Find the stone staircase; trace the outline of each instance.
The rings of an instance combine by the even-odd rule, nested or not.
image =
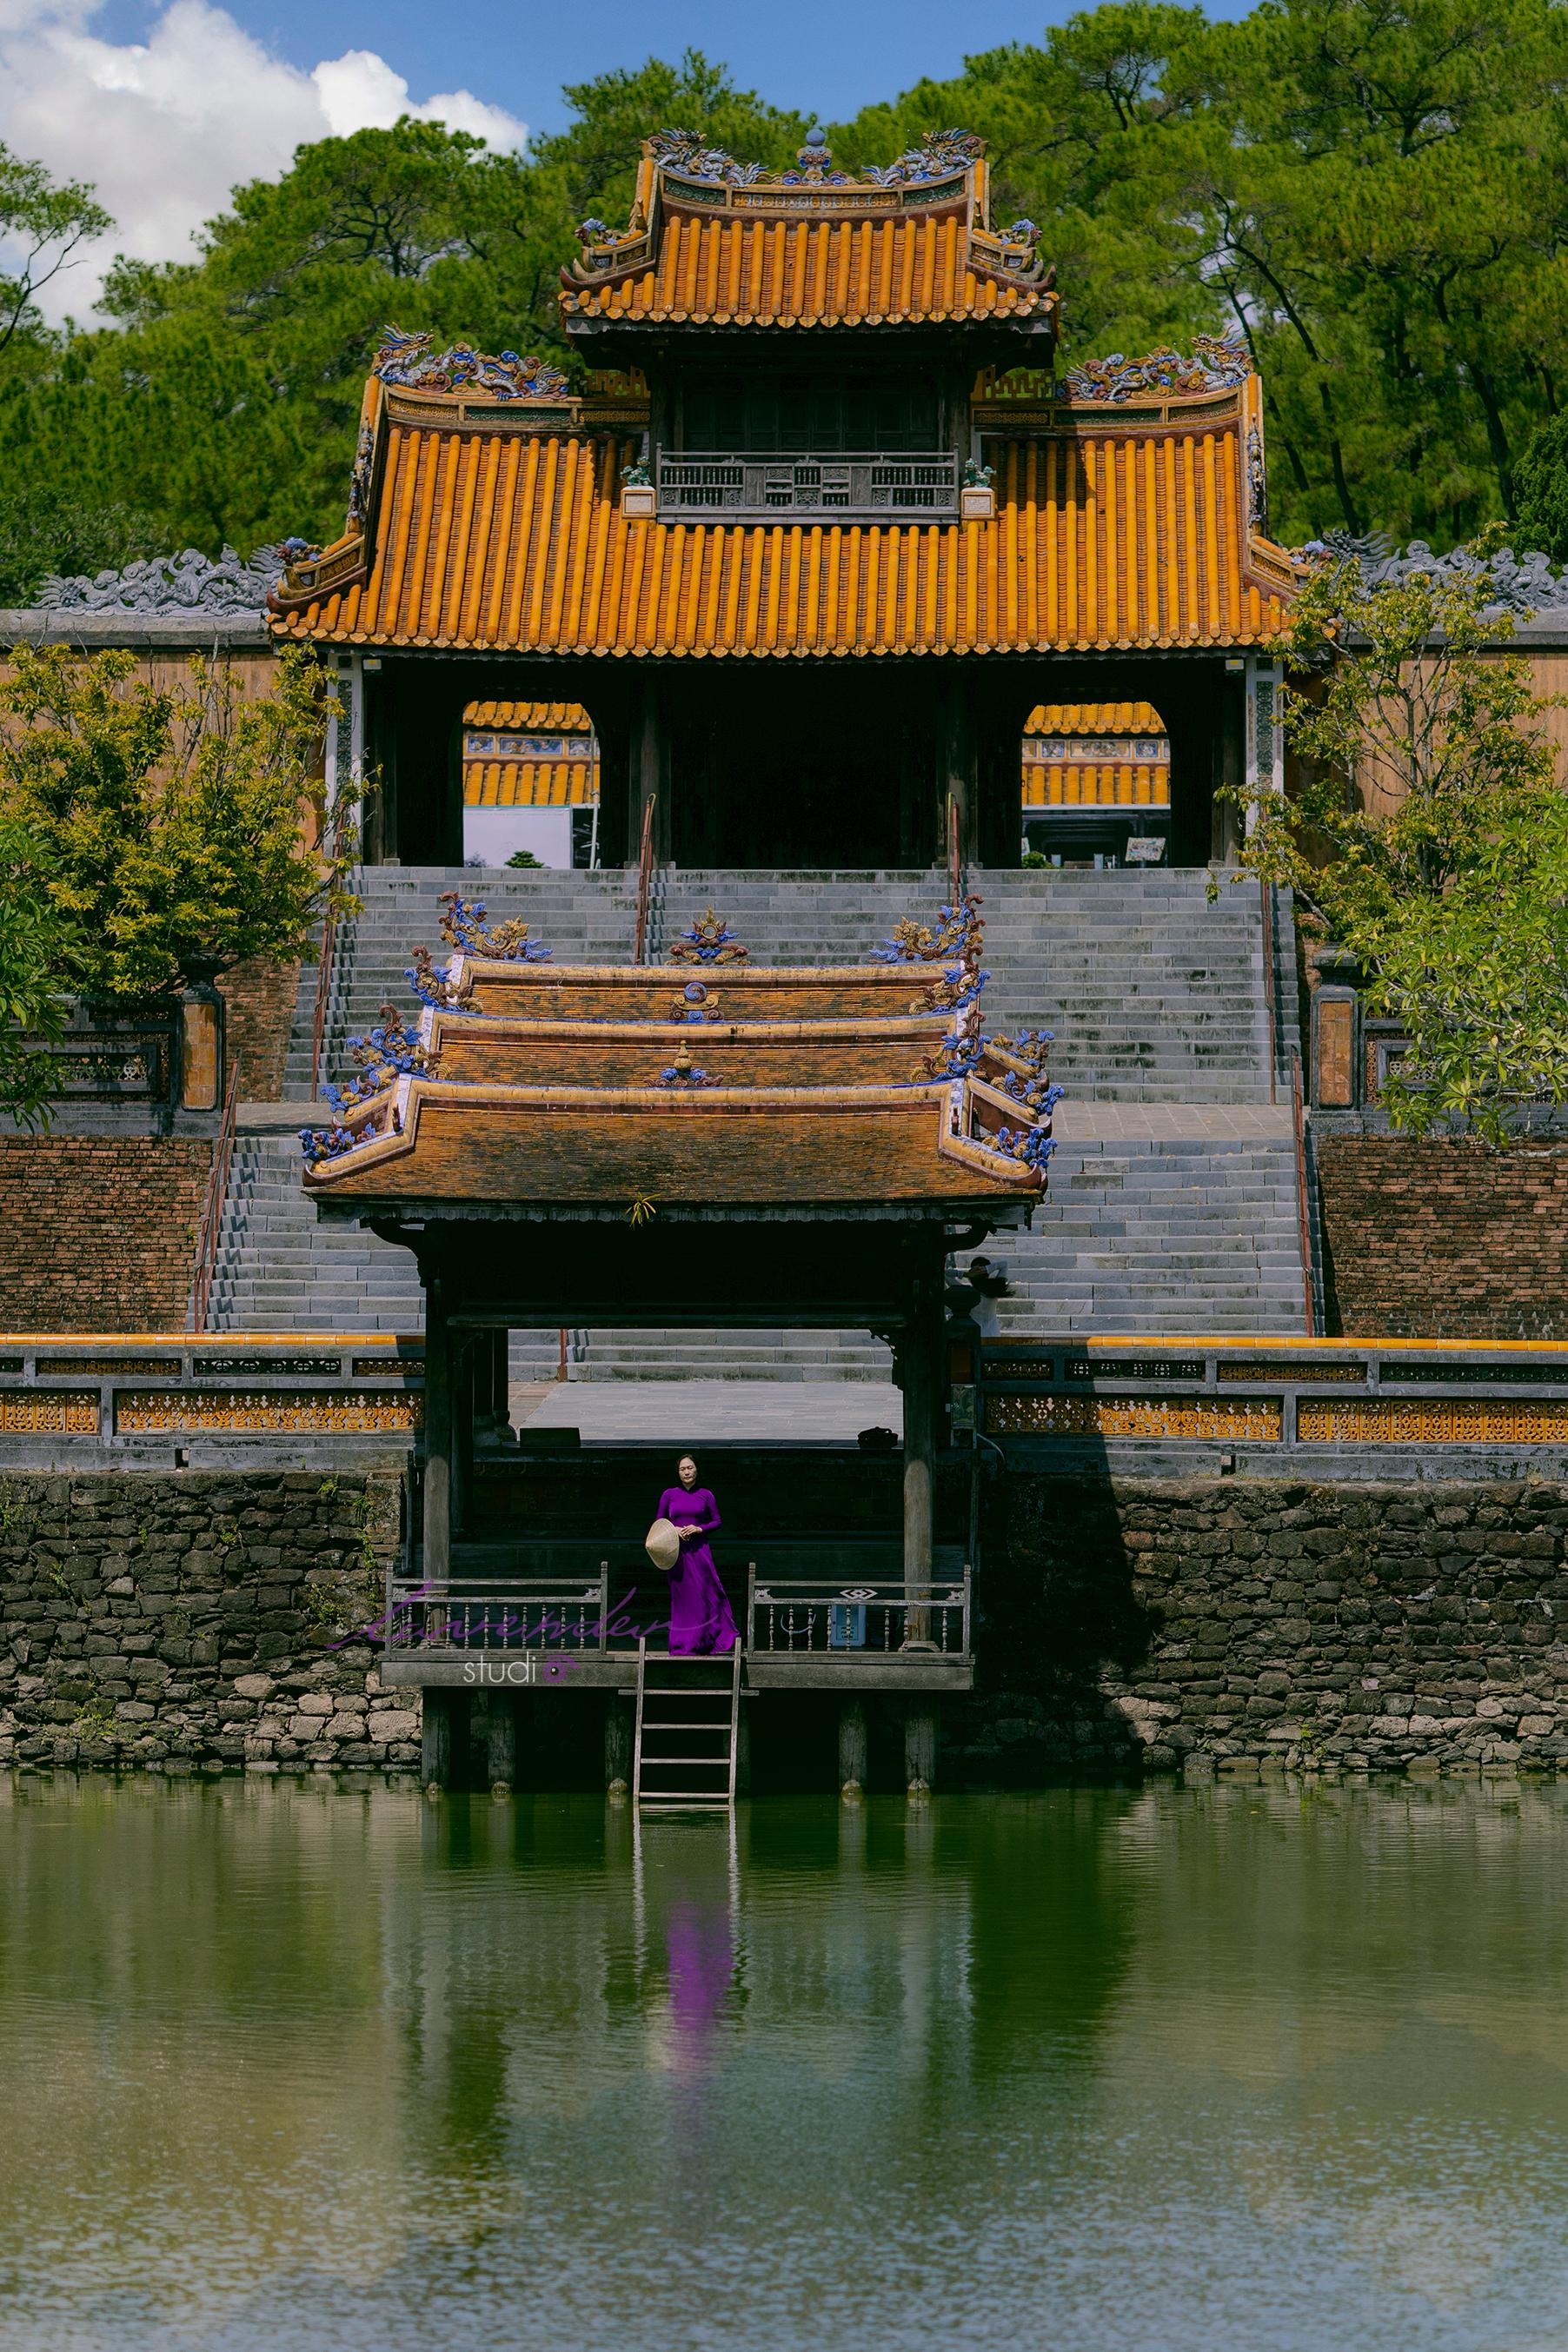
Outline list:
[[[1268,1083],[1260,912],[1256,887],[1223,883],[1212,903],[1205,872],[979,871],[971,881],[984,901],[987,1024],[994,1032],[1026,1023],[1055,1030],[1054,1074],[1075,1099],[1198,1102],[1268,1101]],[[416,944],[439,949],[437,897],[451,887],[483,900],[493,918],[521,917],[559,961],[629,961],[635,929],[636,877],[626,874],[363,868],[355,881],[364,910],[340,936],[328,1014],[324,1075],[337,1077],[346,1066],[345,1038],[372,1025],[384,1001],[413,1006],[405,974]],[[948,887],[942,872],[764,874],[684,869],[658,874],[650,916],[649,955],[662,960],[679,932],[712,903],[760,964],[861,962],[905,913],[931,919]],[[316,968],[303,966],[284,1085],[289,1099],[308,1099]]]
[[[1061,1140],[1052,1160],[1050,1190],[1031,1234],[999,1235],[986,1251],[1006,1272],[1014,1295],[996,1303],[997,1336],[1022,1339],[1071,1334],[1292,1334],[1304,1328],[1293,1136],[1287,1110],[1243,1138],[1182,1134],[1141,1139]]]
[[[1016,1294],[997,1310],[1002,1333],[1293,1331],[1303,1326],[1289,1087],[1271,1110],[1261,910],[1257,887],[1197,872],[1046,871],[973,873],[984,904],[987,1026],[1053,1029],[1052,1071],[1065,1089],[1050,1193],[1033,1234],[1000,1237],[992,1253],[1006,1265]],[[405,1254],[351,1229],[318,1225],[300,1187],[293,1137],[240,1136],[221,1239],[214,1310],[219,1328],[285,1331],[418,1328],[418,1287]],[[439,950],[437,897],[451,887],[484,901],[493,918],[521,917],[560,962],[629,961],[635,927],[636,875],[376,867],[356,877],[364,911],[341,936],[327,1024],[326,1076],[344,1072],[346,1037],[372,1025],[384,1001],[413,1006],[405,974],[415,945]],[[931,920],[948,888],[942,872],[766,873],[664,869],[656,877],[647,947],[654,960],[711,903],[762,964],[859,962],[906,912]],[[887,1380],[889,1351],[867,1334],[614,1330],[569,1334],[569,1370],[574,1379]],[[315,969],[302,970],[284,1089],[290,1100],[308,1100]],[[520,1336],[513,1340],[513,1378],[553,1376],[556,1342]],[[1279,1035],[1294,1027],[1293,964],[1282,950],[1276,957]]]
[[[300,1184],[300,1150],[294,1137],[242,1135],[237,1138],[220,1236],[213,1291],[214,1328],[263,1333],[321,1331],[416,1333],[423,1328],[423,1303],[412,1254],[354,1227],[320,1224]]]
[[[361,914],[339,931],[331,983],[322,1063],[323,1081],[342,1077],[347,1067],[346,1039],[373,1026],[385,1001],[412,1012],[418,1010],[405,976],[415,947],[423,945],[441,958],[439,897],[450,889],[483,902],[492,920],[520,917],[561,962],[623,962],[630,961],[635,930],[637,879],[619,869],[588,872],[379,866],[357,869],[352,886],[363,903]],[[309,1101],[317,966],[301,965],[284,1080],[284,1098]]]
[[[984,961],[991,976],[984,999],[987,1028],[998,1034],[1022,1024],[1053,1029],[1052,1074],[1073,1100],[1197,1103],[1268,1102],[1269,1081],[1261,910],[1256,885],[1222,883],[1212,902],[1203,871],[986,871],[972,879],[984,902]]]

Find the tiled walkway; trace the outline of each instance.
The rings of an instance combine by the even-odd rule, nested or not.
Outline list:
[[[862,1430],[879,1426],[901,1435],[901,1395],[890,1385],[847,1381],[576,1381],[545,1386],[514,1386],[510,1394],[512,1424],[540,1429],[576,1426],[584,1443],[655,1441],[698,1449],[703,1443],[756,1441],[852,1443]]]

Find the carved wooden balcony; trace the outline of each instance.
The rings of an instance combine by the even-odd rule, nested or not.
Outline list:
[[[783,515],[832,521],[946,519],[959,516],[962,463],[955,451],[808,454],[684,451],[658,453],[655,474],[658,514],[661,520],[767,520]]]

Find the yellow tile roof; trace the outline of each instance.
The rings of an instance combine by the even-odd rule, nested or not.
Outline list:
[[[1039,705],[1031,712],[1024,729],[1026,736],[1074,736],[1164,735],[1164,720],[1152,704],[1141,701],[1116,702]]]
[[[1289,559],[1248,529],[1244,448],[1257,384],[1198,400],[1152,429],[1104,411],[1063,411],[1059,430],[987,444],[996,472],[993,519],[925,524],[677,523],[626,519],[618,482],[637,446],[610,435],[530,430],[527,420],[381,405],[378,490],[367,533],[300,567],[274,600],[282,637],[333,644],[592,655],[757,656],[1228,646],[1263,642],[1283,627],[1293,576]]]
[[[466,728],[510,731],[556,733],[592,733],[594,722],[581,704],[570,702],[483,700],[469,703],[463,711],[463,723]]]
[[[598,799],[598,762],[579,759],[529,759],[487,756],[465,759],[463,765],[464,802],[466,806],[536,807],[590,806]]]
[[[603,284],[564,286],[561,299],[563,324],[588,319],[659,323],[808,327],[1049,315],[1058,298],[1043,281],[1016,283],[976,246],[964,217],[950,211],[945,217],[829,219],[668,218],[651,263]]]
[[[1163,809],[1170,806],[1169,766],[1165,763],[1025,761],[1023,768],[1022,799],[1025,809],[1054,807],[1146,807]]]

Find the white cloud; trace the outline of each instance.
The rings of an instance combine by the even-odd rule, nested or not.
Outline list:
[[[525,128],[503,110],[483,102],[466,89],[437,96],[423,104],[411,104],[408,82],[374,52],[351,49],[339,58],[317,64],[310,75],[331,132],[342,136],[363,128],[388,128],[405,114],[446,123],[450,129],[476,134],[498,149],[521,145]]]
[[[148,261],[188,258],[192,232],[225,207],[233,185],[281,172],[300,143],[392,123],[405,112],[476,133],[498,147],[521,146],[525,127],[465,89],[411,103],[407,81],[374,51],[353,50],[306,72],[275,57],[209,0],[173,0],[142,43],[115,45],[90,33],[99,0],[0,0],[0,137],[15,152],[41,161],[56,177],[89,181],[117,224],[111,235],[51,283],[42,303],[51,317],[84,316],[99,292],[103,270],[117,250]]]

